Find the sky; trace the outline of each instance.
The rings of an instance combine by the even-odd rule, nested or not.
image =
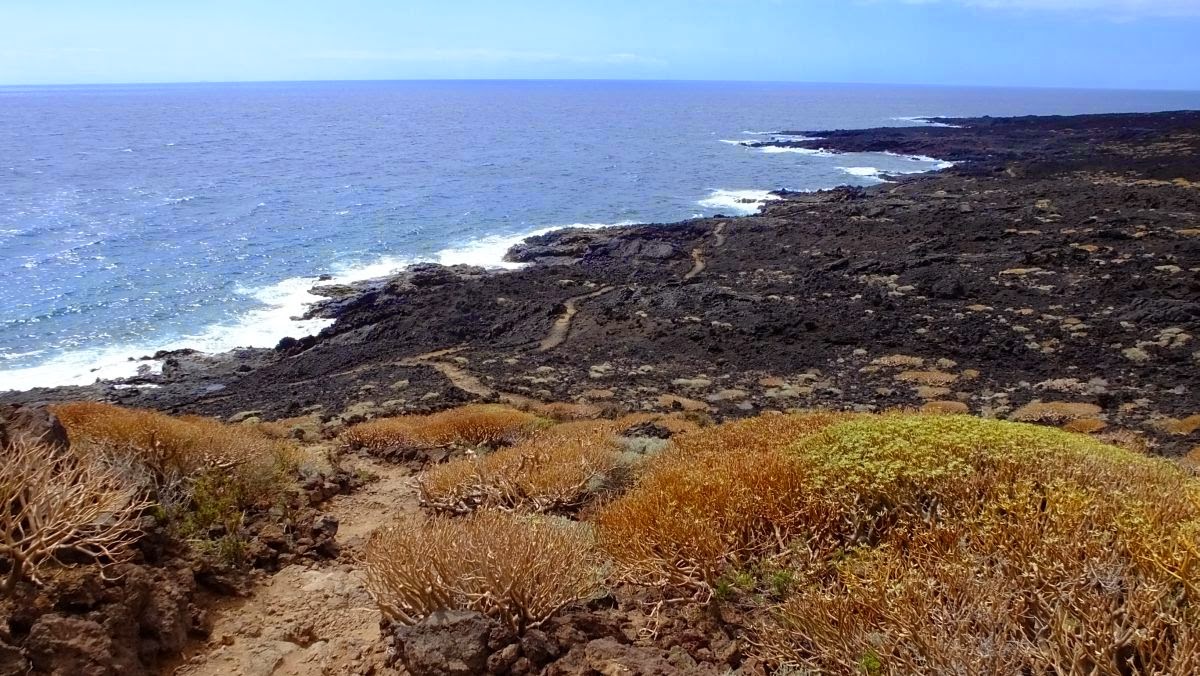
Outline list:
[[[0,85],[280,80],[562,78],[743,80],[1200,90],[1200,0],[590,0],[327,0],[205,0],[0,0]]]

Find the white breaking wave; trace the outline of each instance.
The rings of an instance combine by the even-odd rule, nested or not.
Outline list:
[[[757,213],[766,201],[782,199],[766,190],[745,189],[739,190],[718,189],[712,191],[708,197],[697,201],[700,206],[711,209],[729,210],[741,215],[748,215]]]
[[[895,121],[900,121],[920,123],[924,126],[940,127],[947,128],[962,128],[961,125],[954,125],[946,123],[938,122],[933,121],[933,118],[942,117],[934,115],[935,116],[911,116],[895,117],[889,118]]]
[[[0,360],[12,360],[31,356],[35,356],[42,353],[44,350],[33,350],[33,351],[14,353],[0,352]]]
[[[955,166],[956,162],[943,160],[923,155],[903,155],[888,151],[883,151],[882,154],[888,156],[901,158],[909,161],[916,162],[927,163],[933,165],[932,167],[924,167],[911,170],[902,170],[890,172],[903,174],[920,173],[946,169]]]
[[[759,151],[766,154],[775,154],[792,153],[812,156],[829,157],[835,156],[835,153],[822,149],[815,149],[792,147],[770,146],[763,146],[758,148]]]
[[[729,139],[720,139],[719,142],[727,144],[743,146],[747,146],[750,144],[759,142],[759,140],[757,139],[733,140]]]
[[[130,360],[162,350],[194,349],[210,354],[248,347],[271,348],[283,337],[313,335],[334,322],[330,318],[300,319],[311,304],[322,299],[309,291],[315,286],[347,284],[390,276],[417,262],[436,262],[446,265],[467,264],[490,268],[516,268],[522,265],[504,261],[503,257],[509,248],[528,237],[566,228],[593,228],[632,225],[632,220],[618,223],[580,223],[543,228],[521,234],[484,236],[458,247],[443,249],[431,257],[382,257],[370,262],[336,268],[331,279],[321,281],[316,277],[294,277],[263,287],[237,290],[261,302],[261,306],[235,315],[230,321],[208,326],[198,333],[163,342],[139,341],[133,343],[61,353],[35,366],[0,370],[0,391],[71,385],[89,385],[98,379],[109,380],[136,376],[141,368],[155,374],[161,370],[161,363],[153,360],[137,361]],[[35,353],[1,355],[5,361],[31,355]]]
[[[880,169],[873,167],[839,167],[837,168],[848,174],[860,177],[871,177],[878,178],[880,173]]]
[[[564,229],[616,227],[634,225],[636,221],[623,221],[615,223],[578,223],[548,227],[514,235],[491,235],[473,240],[461,246],[444,249],[437,252],[433,262],[448,265],[464,264],[488,268],[517,269],[525,265],[521,263],[514,263],[503,260],[505,253],[513,246],[530,237],[537,236]]]

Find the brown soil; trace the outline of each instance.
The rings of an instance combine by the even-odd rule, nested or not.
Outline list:
[[[343,550],[336,563],[286,566],[245,598],[226,600],[209,611],[212,629],[209,641],[192,645],[172,673],[182,676],[310,676],[340,674],[374,674],[399,673],[385,666],[385,647],[380,632],[381,616],[366,590],[364,574],[358,559],[369,533],[398,515],[418,510],[416,491],[409,469],[368,458],[351,457],[347,462],[349,470],[373,473],[378,479],[352,494],[335,496],[323,508],[339,520],[338,540]]]

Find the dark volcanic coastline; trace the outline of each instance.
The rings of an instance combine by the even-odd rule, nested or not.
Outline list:
[[[1148,114],[938,120],[952,126],[790,132],[820,139],[767,143],[841,152],[878,151],[925,155],[959,163],[937,174],[897,177],[877,187],[779,194],[758,215],[595,230],[567,230],[536,237],[510,251],[510,259],[531,264],[520,270],[501,273],[426,265],[329,299],[316,309],[338,320],[315,338],[283,341],[277,350],[248,350],[213,356],[182,353],[166,356],[163,374],[113,383],[2,394],[0,401],[103,399],[127,405],[222,416],[253,411],[261,418],[281,418],[319,410],[330,420],[427,410],[472,400],[537,399],[633,410],[689,409],[720,418],[774,410],[822,407],[874,410],[919,406],[1060,424],[1075,421],[1084,429],[1129,429],[1144,435],[1158,452],[1176,455],[1200,444],[1200,432],[1176,421],[1200,411],[1200,111]]]

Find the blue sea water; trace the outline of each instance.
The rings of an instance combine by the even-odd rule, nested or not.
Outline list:
[[[918,124],[917,116],[1060,114],[1200,108],[1200,93],[741,83],[456,81],[452,82],[340,82],[0,88],[0,390],[77,383],[134,373],[128,357],[181,346],[217,352],[239,346],[273,346],[281,337],[316,332],[324,322],[294,320],[315,297],[306,292],[322,273],[347,281],[379,276],[417,260],[498,265],[506,247],[532,232],[565,225],[674,221],[697,215],[749,213],[770,189],[808,190],[881,181],[877,173],[924,171],[942,166],[934,159],[874,154],[837,155],[766,151],[736,144],[781,129],[816,129]]]

